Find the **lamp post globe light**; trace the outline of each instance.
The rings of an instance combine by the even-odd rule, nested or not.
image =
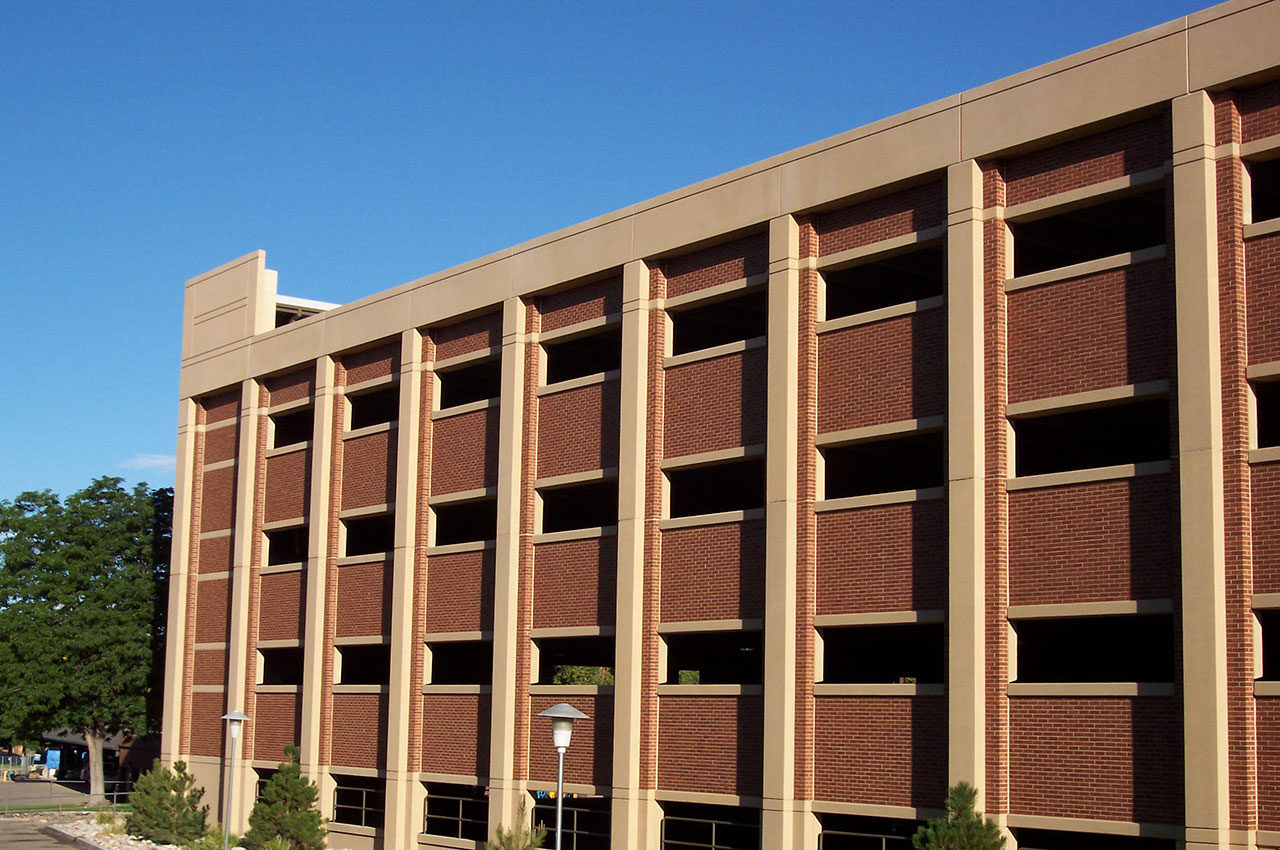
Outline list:
[[[558,771],[557,776],[555,850],[561,850],[563,799],[564,760],[566,750],[570,745],[574,720],[579,719],[588,719],[588,716],[566,703],[559,703],[541,712],[539,716],[551,718],[553,745],[558,753]]]
[[[231,741],[228,757],[227,771],[228,777],[226,794],[224,800],[222,823],[222,831],[223,835],[222,850],[227,850],[229,833],[230,833],[229,817],[231,801],[233,799],[235,747],[245,721],[251,719],[241,711],[236,710],[222,716],[222,720],[226,722]]]

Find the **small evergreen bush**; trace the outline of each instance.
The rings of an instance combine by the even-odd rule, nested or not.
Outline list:
[[[273,839],[282,839],[290,850],[324,850],[327,834],[322,817],[316,807],[319,791],[310,780],[301,776],[298,746],[289,746],[284,749],[286,760],[264,786],[249,818],[250,829],[243,839],[244,846],[250,850],[271,850]]]
[[[522,799],[518,811],[515,825],[508,830],[500,826],[495,831],[494,840],[485,843],[485,850],[537,850],[542,847],[547,833],[546,827],[541,827],[531,830],[528,825],[526,800]]]
[[[187,773],[185,761],[177,761],[171,771],[157,761],[151,769],[139,776],[131,796],[132,811],[126,819],[126,829],[129,834],[160,844],[174,844],[181,845],[200,838],[205,833],[208,807],[199,805],[204,790],[196,786],[194,777]]]
[[[917,831],[912,840],[915,850],[1001,850],[1007,841],[995,822],[975,810],[978,790],[964,781],[949,788],[945,803],[946,817],[931,820]]]

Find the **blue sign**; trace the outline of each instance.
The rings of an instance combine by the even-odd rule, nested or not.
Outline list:
[[[60,761],[61,751],[56,749],[51,749],[46,752],[45,761],[47,766],[52,770],[57,770],[60,766]]]

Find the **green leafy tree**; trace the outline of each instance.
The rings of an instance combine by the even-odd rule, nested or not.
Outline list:
[[[283,750],[287,760],[281,764],[279,770],[264,785],[249,819],[250,829],[243,839],[243,845],[250,850],[271,850],[273,840],[282,839],[290,850],[323,850],[326,844],[326,832],[323,819],[317,809],[318,790],[310,780],[301,776],[299,761],[300,749],[296,746],[288,746]]]
[[[499,826],[495,831],[494,839],[485,843],[485,850],[536,850],[543,847],[547,832],[546,828],[540,826],[532,830],[528,822],[526,801],[521,799],[515,825],[509,829]]]
[[[157,705],[153,692],[163,665],[157,658],[163,645],[163,589],[167,580],[172,490],[149,490],[144,483],[126,491],[120,478],[103,477],[63,500],[48,491],[22,493],[12,501],[0,501],[0,694],[0,738],[37,739],[48,729],[69,729],[83,733],[89,753],[90,804],[104,801],[102,746],[105,739],[118,732],[144,734],[159,725],[148,721],[148,700]]]
[[[912,840],[916,850],[999,850],[1005,846],[1006,839],[995,822],[976,811],[977,789],[965,782],[959,782],[949,789],[945,802],[946,817],[933,819],[918,829]]]
[[[200,839],[205,835],[208,806],[200,806],[203,789],[196,786],[194,777],[187,772],[185,763],[179,760],[171,771],[157,761],[151,769],[140,775],[134,787],[130,800],[133,811],[128,815],[125,827],[129,834],[160,844],[183,845]]]

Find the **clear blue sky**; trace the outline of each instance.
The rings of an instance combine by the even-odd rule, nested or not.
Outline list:
[[[1196,10],[1197,0],[987,0],[980,2],[398,3],[129,3],[0,1],[0,500],[30,488],[69,493],[102,474],[172,484],[183,281],[257,248],[264,248],[284,294],[344,302]]]

